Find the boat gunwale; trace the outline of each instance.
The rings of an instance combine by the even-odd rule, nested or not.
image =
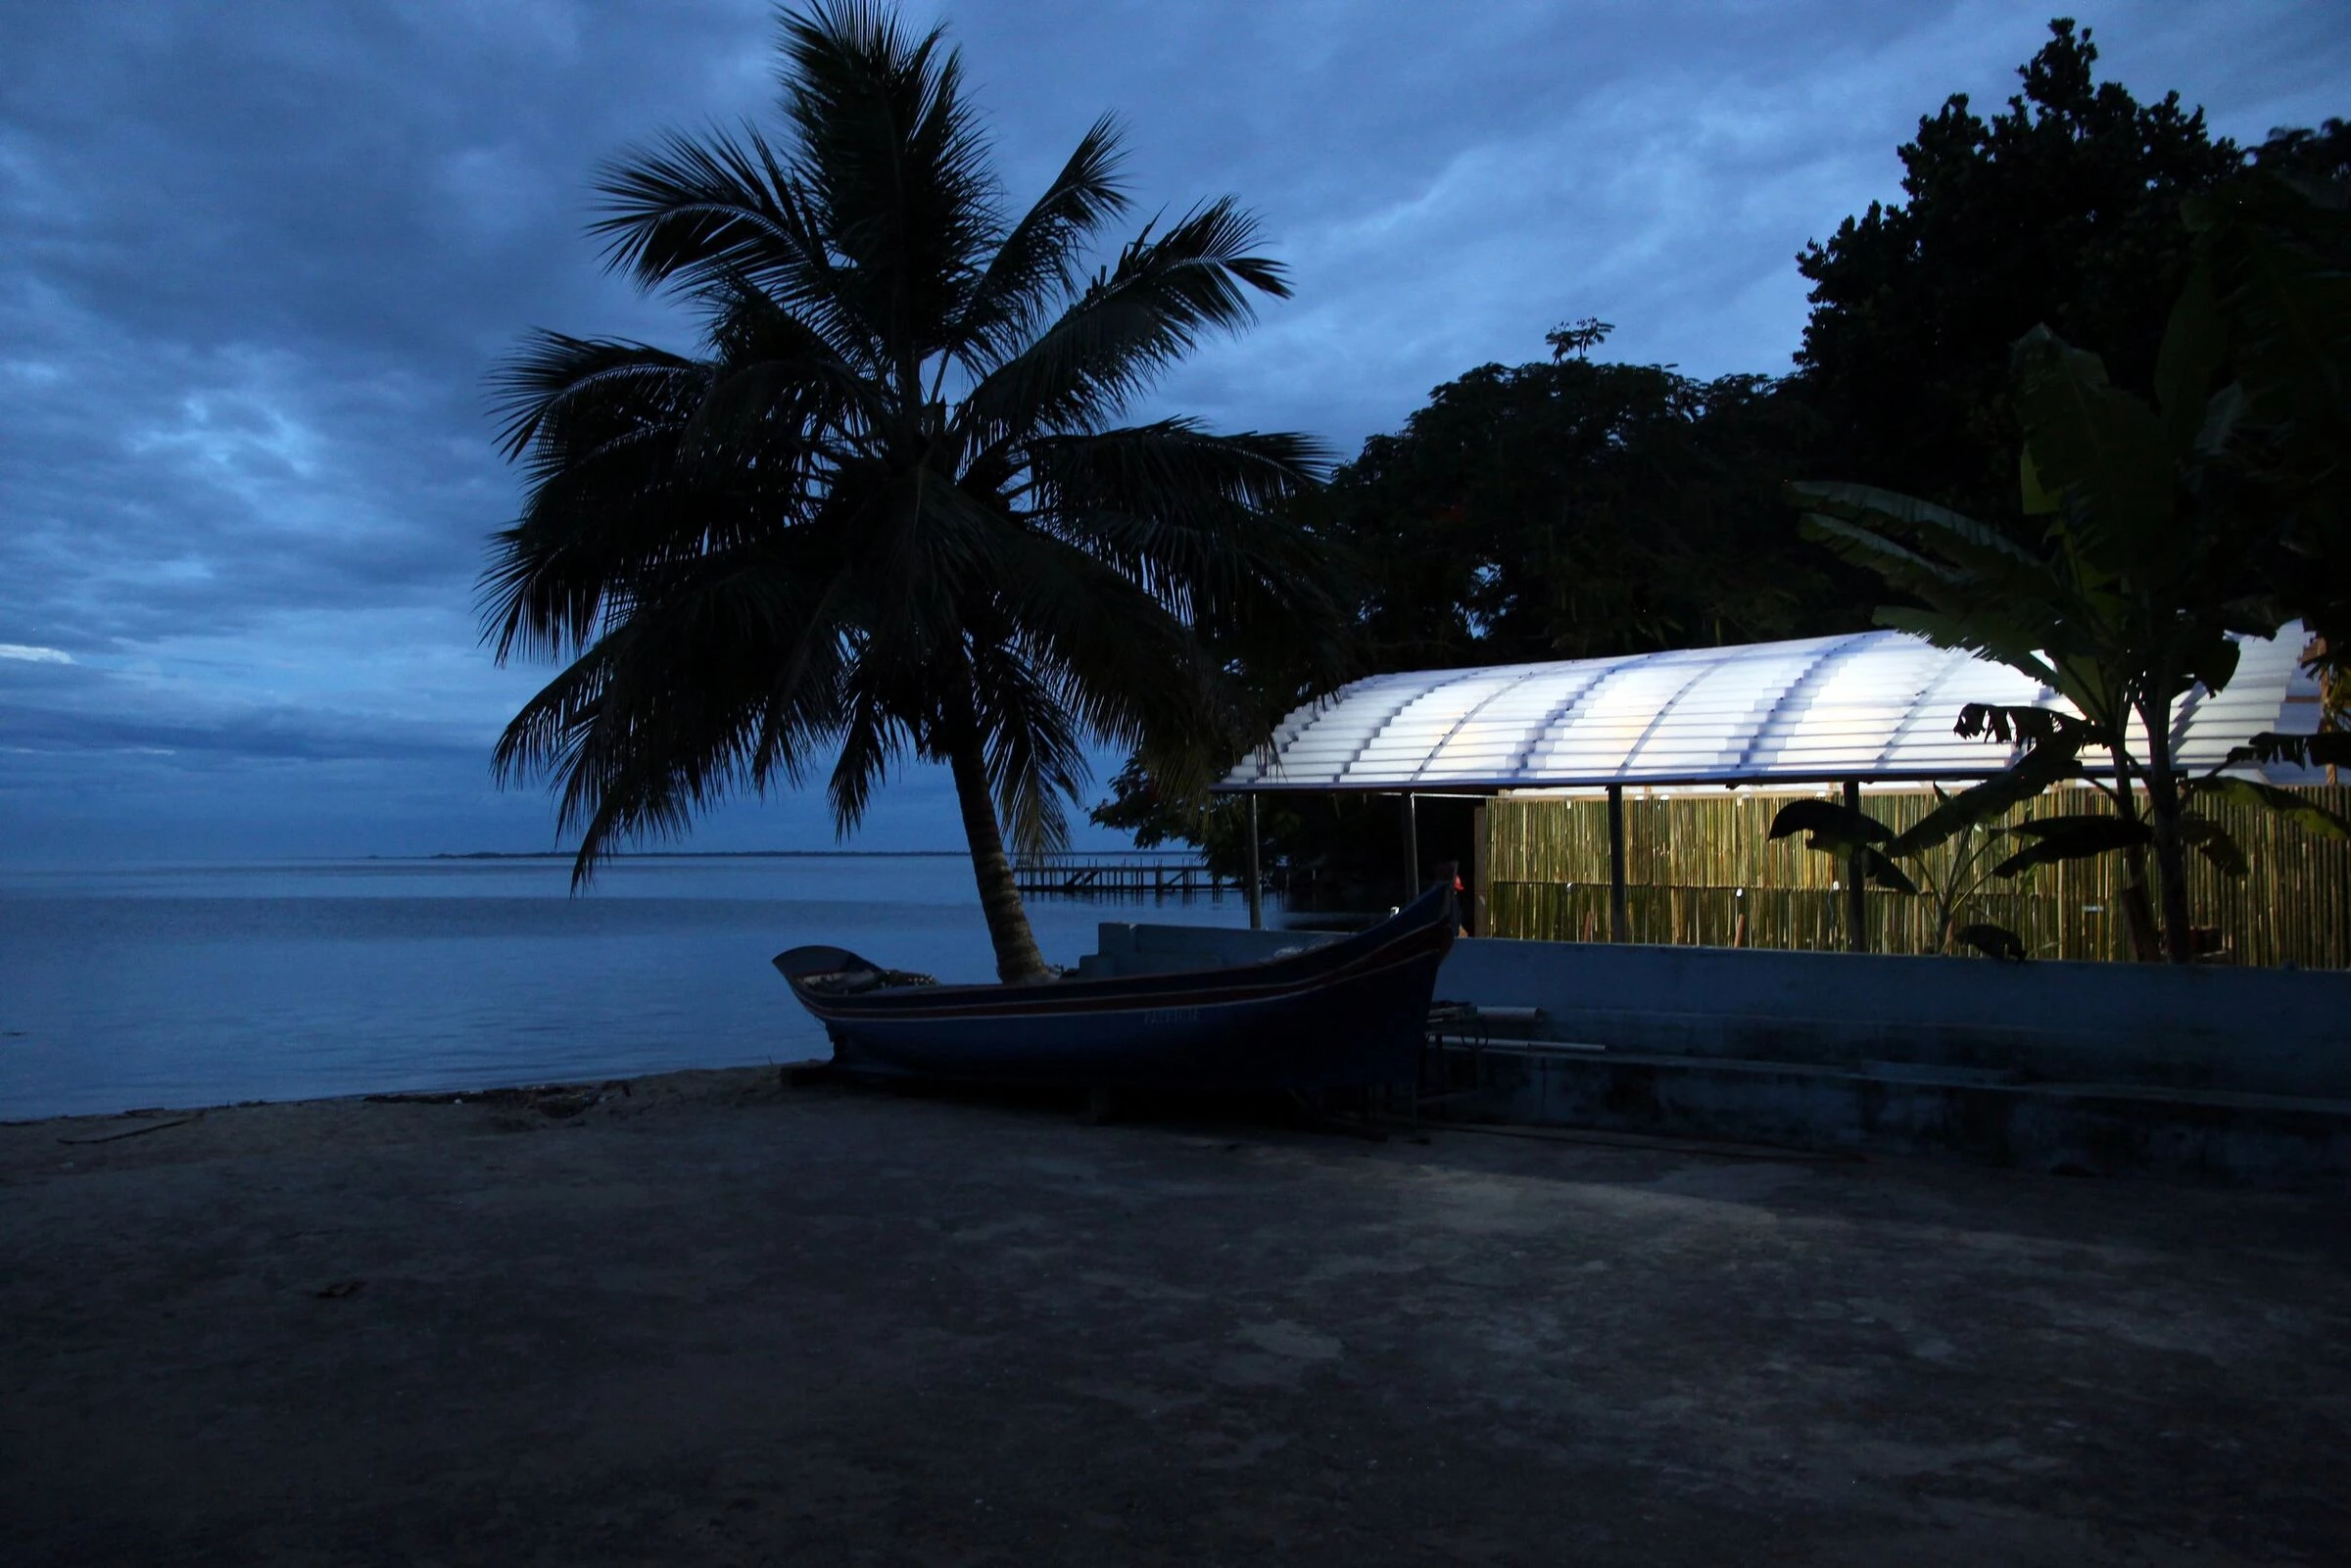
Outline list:
[[[1454,937],[1439,887],[1381,924],[1403,927],[1375,942],[1380,926],[1337,942],[1246,965],[1012,986],[993,984],[884,988],[848,996],[828,996],[805,985],[800,976],[785,976],[798,998],[821,1021],[873,1022],[1156,1012],[1168,1009],[1269,1002],[1361,981],[1449,948]],[[1422,904],[1437,906],[1421,916]]]

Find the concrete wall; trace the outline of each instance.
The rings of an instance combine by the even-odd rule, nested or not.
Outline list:
[[[1911,1074],[1949,1082],[2084,1083],[2351,1100],[2351,973],[1970,959],[1471,939],[1458,942],[1438,980],[1440,998],[1544,1010],[1530,1037],[1651,1055],[1812,1065],[1888,1079]],[[1333,939],[1322,933],[1105,924],[1102,950],[1090,973],[1132,973],[1250,962],[1298,945]]]
[[[1458,943],[1439,978],[1443,994],[1487,1004],[1542,1007],[1541,1036],[1639,1052],[1834,1066],[1905,1065],[2009,1076],[2028,1082],[2080,1082],[2351,1099],[2351,974],[2335,972],[1887,956],[1683,947],[1470,940]]]
[[[1427,1108],[1446,1119],[1561,1126],[1799,1147],[1826,1151],[1956,1154],[1988,1162],[2072,1175],[2159,1174],[2192,1176],[2259,1187],[2351,1189],[2351,1103],[2338,1100],[2096,1084],[1992,1082],[1947,1073],[1889,1073],[1788,1063],[1522,1046],[1432,1052],[1445,1092]]]

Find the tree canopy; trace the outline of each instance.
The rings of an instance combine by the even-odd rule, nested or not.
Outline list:
[[[1955,93],[1901,148],[1903,201],[1872,206],[1797,258],[1813,305],[1797,360],[1805,396],[1826,430],[1823,469],[1990,517],[2002,511],[2013,488],[2015,414],[2009,392],[2007,346],[2038,325],[2100,353],[2117,386],[2149,389],[2165,319],[2192,261],[2180,203],[2242,168],[2245,155],[2172,93],[2143,104],[2119,82],[2095,80],[2092,30],[2058,18],[2046,44],[2018,71],[2022,89],[1988,119]]]
[[[1798,540],[1777,493],[1814,437],[1809,412],[1767,377],[1738,375],[1703,382],[1663,367],[1589,360],[1562,346],[1549,362],[1483,366],[1438,388],[1396,436],[1375,436],[1333,477],[1325,506],[1328,530],[1360,565],[1360,657],[1374,669],[1420,668],[1596,655],[1802,635],[1865,620],[1869,601],[1853,579]]]

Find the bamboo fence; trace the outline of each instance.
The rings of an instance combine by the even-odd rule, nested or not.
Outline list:
[[[1771,819],[1795,794],[1681,794],[1645,798],[1628,793],[1625,800],[1629,937],[1638,942],[1840,950],[1847,945],[1843,858],[1804,849],[1801,836],[1768,840]],[[2230,879],[2197,855],[2190,858],[2190,905],[2197,923],[2217,931],[2216,962],[2351,969],[2351,844],[2314,836],[2272,810],[2209,804],[2197,808],[2221,822],[2247,853],[2248,875]],[[1606,939],[1609,929],[1607,811],[1605,798],[1500,797],[1488,805],[1488,922],[1496,936],[1559,940]],[[2125,869],[2120,854],[2039,868],[2012,881],[1980,876],[2023,841],[1997,832],[1950,843],[1903,866],[1921,885],[1958,891],[1951,926],[1987,920],[2018,933],[2031,957],[2117,960],[2131,956],[2113,898]],[[1873,888],[1864,896],[1869,948],[1880,953],[1943,951],[1943,907],[1931,890],[1914,897]],[[1863,809],[1899,832],[1936,804],[1929,792],[1866,794]],[[2003,827],[2032,817],[2109,809],[2094,791],[2068,789],[2028,802],[2003,820]],[[2308,792],[2338,815],[2351,815],[2351,787],[2329,786]],[[1978,876],[1967,877],[1959,861],[1972,852]]]

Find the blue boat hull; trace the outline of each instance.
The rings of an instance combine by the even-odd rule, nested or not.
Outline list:
[[[774,960],[804,1006],[827,1026],[837,1066],[846,1070],[991,1082],[1200,1090],[1318,1089],[1411,1082],[1417,1074],[1427,1009],[1455,929],[1450,891],[1440,887],[1377,927],[1333,944],[1263,963],[1210,971],[1022,985],[879,986],[844,995],[827,987],[845,974],[876,973],[876,967],[837,948],[794,948]]]

